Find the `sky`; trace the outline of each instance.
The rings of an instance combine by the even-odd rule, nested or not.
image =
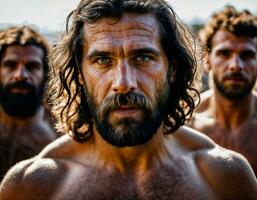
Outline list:
[[[65,30],[65,20],[70,11],[77,7],[80,0],[0,0],[0,24],[32,24],[36,26],[39,30],[44,31],[61,31]],[[211,14],[215,11],[219,10],[225,6],[223,5],[229,4],[233,5],[240,10],[243,9],[248,9],[253,12],[257,14],[257,0],[190,0],[168,0],[171,4],[175,11],[181,19],[187,23],[191,23],[197,20],[204,22],[210,18]]]

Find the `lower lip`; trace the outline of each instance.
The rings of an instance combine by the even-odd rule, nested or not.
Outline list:
[[[120,109],[116,109],[112,112],[115,114],[125,116],[129,116],[137,113],[138,111],[139,113],[139,109],[137,108],[124,108],[122,109],[121,107]]]
[[[28,89],[18,88],[15,88],[11,89],[11,92],[14,93],[27,93],[30,91]]]
[[[234,82],[239,83],[246,82],[244,80],[240,79],[227,79],[224,81]]]

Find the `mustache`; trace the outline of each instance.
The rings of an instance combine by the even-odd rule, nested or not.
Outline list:
[[[140,94],[132,92],[128,92],[130,93],[122,94],[117,94],[107,97],[100,105],[98,111],[100,113],[109,113],[109,112],[118,108],[124,105],[127,105],[135,107],[140,108],[147,110],[149,110],[151,107],[146,97]]]
[[[245,81],[247,81],[247,78],[244,76],[246,75],[244,75],[240,72],[231,72],[233,73],[228,73],[223,76],[223,80],[230,79],[239,79]]]
[[[17,81],[6,85],[4,88],[5,91],[9,91],[14,88],[18,88],[27,89],[30,91],[34,91],[35,89],[35,87],[31,84],[27,82],[22,80],[23,81]]]

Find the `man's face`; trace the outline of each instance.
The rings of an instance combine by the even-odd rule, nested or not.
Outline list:
[[[214,84],[217,90],[225,97],[232,100],[236,100],[244,97],[250,94],[254,86],[256,80],[257,74],[257,37],[253,38],[242,36],[237,36],[227,31],[219,30],[214,36],[212,40],[212,49],[208,58],[208,62],[209,66],[213,73],[213,78]]]
[[[24,118],[33,116],[41,104],[43,96],[44,81],[43,60],[44,53],[42,49],[34,45],[20,46],[22,45],[11,45],[13,46],[8,46],[2,56],[0,67],[0,79],[1,77],[0,86],[0,102],[3,109],[9,116]]]
[[[82,71],[86,86],[87,97],[95,122],[96,128],[102,137],[111,144],[117,146],[133,146],[145,143],[153,137],[163,120],[163,115],[169,94],[167,79],[168,60],[160,44],[159,28],[158,23],[155,17],[148,14],[142,15],[127,13],[118,21],[111,18],[105,18],[101,19],[93,25],[84,25],[84,54],[82,66]]]

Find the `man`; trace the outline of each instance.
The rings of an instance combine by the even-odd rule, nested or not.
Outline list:
[[[192,84],[196,68],[192,50],[188,47],[190,40],[187,33],[169,5],[164,0],[108,0],[83,0],[69,16],[72,21],[67,33],[55,49],[52,56],[53,71],[50,86],[50,92],[54,107],[53,111],[59,118],[59,131],[68,133],[72,138],[66,135],[47,146],[37,157],[20,163],[8,172],[0,188],[0,199],[50,199],[61,200],[84,199],[188,199],[257,199],[257,183],[252,171],[245,159],[238,154],[222,149],[202,134],[187,128],[178,129],[190,115],[195,107],[193,96],[196,94]]]
[[[0,166],[1,180],[9,168],[17,162],[32,157],[41,151],[43,147],[55,139],[56,137],[53,130],[50,126],[48,122],[44,120],[43,96],[48,68],[47,58],[48,54],[48,44],[44,38],[30,27],[25,26],[23,27],[10,27],[0,33]]]
[[[192,122],[192,127],[196,128],[210,137],[220,145],[238,152],[244,155],[248,160],[253,168],[256,176],[257,174],[257,96],[253,89],[256,81],[257,73],[257,17],[253,15],[248,11],[238,12],[233,6],[228,6],[218,13],[214,14],[210,22],[205,26],[200,35],[203,43],[206,47],[205,65],[205,69],[210,72],[210,79],[213,83],[210,90],[202,94],[201,103],[197,109],[195,116]]]

